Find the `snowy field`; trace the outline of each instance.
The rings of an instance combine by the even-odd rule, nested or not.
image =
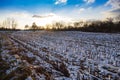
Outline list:
[[[0,61],[1,61],[0,65],[2,65],[0,68],[0,73],[4,73],[0,76],[0,80],[17,80],[25,80],[76,80],[120,80],[120,34],[102,33],[91,33],[75,31],[34,31],[18,31],[16,32],[0,32],[0,48],[1,46],[0,55]]]

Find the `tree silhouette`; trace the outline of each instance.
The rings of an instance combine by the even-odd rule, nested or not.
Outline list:
[[[13,18],[8,18],[4,20],[2,26],[3,27],[7,29],[16,29],[17,25],[17,21]]]
[[[32,26],[32,30],[37,30],[38,28],[35,22],[33,22]]]
[[[119,15],[115,17],[115,20],[118,22],[120,22],[120,15]]]
[[[17,25],[17,23],[13,17],[11,20],[12,29],[16,29]]]
[[[25,25],[25,27],[23,28],[28,29],[29,27],[29,25]]]
[[[64,28],[64,24],[60,23],[61,22],[56,22],[55,25],[56,28],[57,26],[57,29],[61,29]]]

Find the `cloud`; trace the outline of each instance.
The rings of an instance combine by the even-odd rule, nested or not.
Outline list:
[[[34,15],[31,17],[36,18],[45,18],[52,17],[56,14],[51,13],[50,14],[44,15]]]
[[[55,5],[62,4],[66,4],[67,2],[67,0],[56,0]]]
[[[31,25],[33,22],[34,21],[31,16],[32,16],[32,14],[24,11],[13,11],[15,10],[7,11],[3,11],[2,9],[2,13],[0,10],[1,14],[0,13],[1,22],[5,21],[7,18],[14,18],[16,20],[17,24],[17,28],[22,29],[24,29],[24,25],[29,24]]]
[[[120,14],[120,0],[108,0],[108,2],[106,2],[105,6],[111,6],[111,9],[105,12],[105,14],[110,16],[111,17],[115,17],[119,15],[120,15],[119,12]]]
[[[104,15],[100,13],[107,10],[107,8],[103,6],[99,6],[101,7],[83,7],[71,8],[67,9],[69,8],[61,10],[59,10],[57,12],[57,14],[65,16],[72,18],[73,21],[76,21],[79,20],[77,21],[82,20],[87,20],[91,19],[100,20],[104,18]],[[69,14],[67,13],[70,12]]]
[[[118,9],[112,9],[104,12],[102,13],[106,16],[104,17],[117,17],[119,14],[120,16],[119,12],[120,14],[120,8],[116,8]]]
[[[95,0],[82,0],[88,4],[91,4],[95,2]]]
[[[65,17],[55,13],[49,12],[43,14],[40,12],[36,13],[32,13],[24,11],[16,11],[12,10],[10,11],[6,11],[2,10],[2,12],[0,9],[0,14],[1,12],[0,17],[0,24],[4,23],[2,22],[4,21],[8,18],[13,18],[17,21],[18,25],[17,23],[17,28],[22,29],[24,29],[24,27],[26,24],[30,26],[31,26],[34,21],[38,26],[45,26],[47,24],[52,24],[54,22],[58,22],[62,21],[66,22],[66,23],[71,21],[71,18],[65,16]],[[38,15],[33,15],[36,14]],[[42,14],[39,14],[40,13]]]
[[[79,11],[79,13],[81,13],[85,11],[85,8],[80,8]]]
[[[108,2],[104,5],[108,6],[109,5],[113,7],[111,8],[120,8],[120,0],[108,0]]]

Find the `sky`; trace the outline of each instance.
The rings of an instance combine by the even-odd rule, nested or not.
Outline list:
[[[14,18],[18,23],[18,27],[20,28],[24,28],[24,25],[29,24],[27,25],[32,25],[33,22],[37,22],[35,23],[40,26],[53,23],[54,22],[61,21],[68,22],[80,20],[100,20],[98,19],[102,20],[106,18],[107,17],[113,17],[119,14],[120,10],[120,0],[0,0],[0,21],[1,25],[3,20],[4,21],[7,18]]]

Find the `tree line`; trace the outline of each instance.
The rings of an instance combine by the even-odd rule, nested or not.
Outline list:
[[[31,26],[27,25],[25,25],[25,30],[30,30],[34,31],[39,30],[45,30],[60,31],[77,31],[92,32],[103,32],[112,33],[110,32],[114,33],[118,32],[119,34],[120,30],[120,15],[114,18],[107,18],[107,20],[105,21],[96,20],[94,21],[89,21],[85,22],[81,21],[72,23],[74,25],[67,24],[67,25],[63,22],[56,22],[52,24],[48,24],[45,26],[38,26],[34,21],[33,24]],[[17,21],[13,18],[7,18],[3,23],[2,28],[1,26],[0,30],[19,30],[17,29],[16,29],[17,25]]]
[[[7,20],[6,18],[0,26],[0,30],[16,30],[17,25],[17,21],[13,18],[7,18]]]
[[[119,34],[120,30],[120,21],[114,22],[113,23],[113,19],[110,18],[106,21],[95,21],[83,23],[79,22],[75,22],[73,26],[69,26],[62,28],[53,29],[53,30],[60,31],[78,31],[91,32],[102,32],[111,33],[118,32]]]
[[[68,26],[63,25],[65,24],[60,23],[56,23],[55,27],[56,26],[59,26],[57,28],[53,28],[52,30],[57,31],[76,31],[91,32],[98,32],[113,33],[117,33],[115,32],[119,33],[120,31],[120,15],[114,18],[108,18],[104,21],[97,20],[93,21],[81,22],[83,21],[75,22],[74,22],[72,26],[68,25]]]
[[[104,21],[97,20],[93,21],[89,21],[85,22],[81,21],[77,22],[74,22],[73,25],[68,25],[70,24],[67,25],[63,22],[56,22],[52,24],[47,24],[45,27],[41,26],[41,27],[36,25],[35,21],[30,28],[27,24],[25,27],[25,29],[32,30],[45,30],[60,31],[76,31],[91,32],[98,32],[113,33],[119,33],[120,31],[120,15],[118,16],[114,18],[108,18]]]

